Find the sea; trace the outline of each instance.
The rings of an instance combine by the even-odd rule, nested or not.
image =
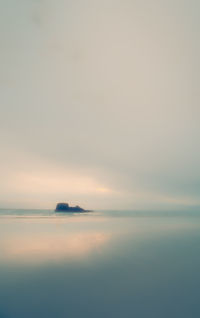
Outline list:
[[[190,211],[100,211],[84,213],[56,213],[51,210],[12,210],[0,209],[0,318],[200,318],[200,210]]]

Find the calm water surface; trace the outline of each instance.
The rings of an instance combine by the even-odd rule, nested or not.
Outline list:
[[[68,215],[56,214],[52,211],[0,210],[0,318],[98,318],[102,317],[125,318],[133,317],[140,318],[190,318],[200,317],[200,277],[199,273],[200,265],[200,212],[153,213],[117,211],[109,211],[81,214],[72,214]]]

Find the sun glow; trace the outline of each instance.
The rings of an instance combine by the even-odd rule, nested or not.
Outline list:
[[[19,172],[16,177],[13,185],[17,190],[21,192],[36,193],[49,193],[51,194],[62,193],[64,192],[70,194],[81,194],[110,193],[111,189],[100,184],[100,182],[93,177],[89,176],[79,173],[68,171],[55,171],[52,170],[44,172],[42,171],[29,172]]]
[[[103,193],[107,193],[111,192],[111,189],[103,187],[100,187],[95,190],[98,192]]]

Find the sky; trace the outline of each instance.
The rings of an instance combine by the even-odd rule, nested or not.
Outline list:
[[[173,209],[200,205],[200,148],[199,144],[200,130],[199,120],[200,112],[199,78],[200,34],[200,2],[196,0],[74,0],[0,0],[0,7],[0,196],[0,207],[13,208],[54,208],[57,202],[62,201],[92,209]]]

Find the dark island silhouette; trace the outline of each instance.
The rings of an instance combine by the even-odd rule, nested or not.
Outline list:
[[[56,206],[55,212],[80,212],[78,213],[83,212],[91,212],[91,210],[86,210],[78,206],[71,207],[68,203],[58,203]]]

